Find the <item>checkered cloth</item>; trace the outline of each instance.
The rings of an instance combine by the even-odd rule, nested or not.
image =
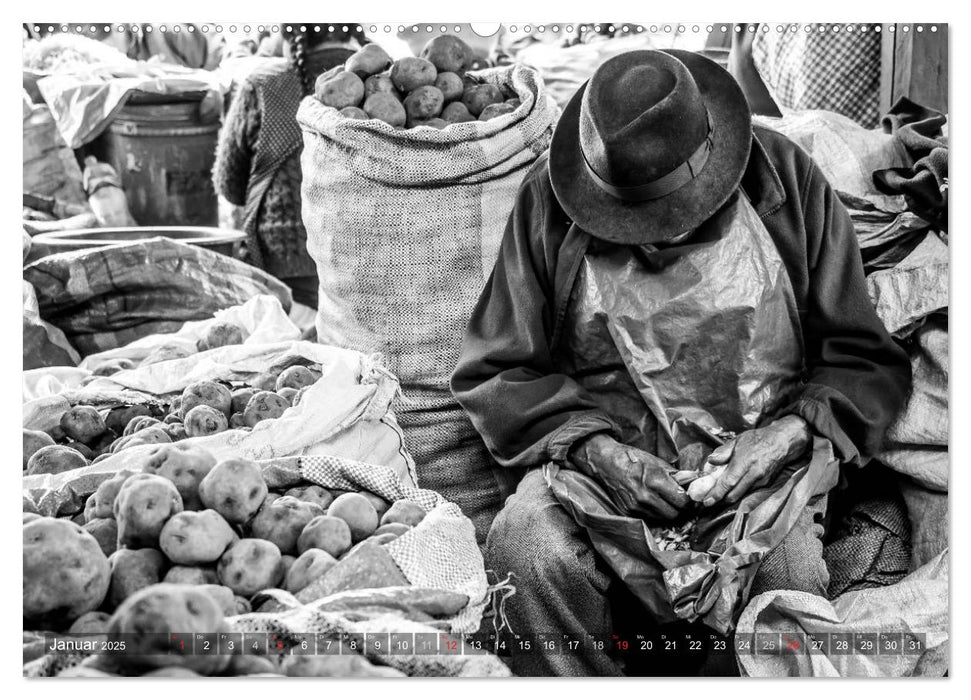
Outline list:
[[[304,479],[331,489],[368,490],[391,502],[403,499],[412,500],[426,510],[427,516],[417,527],[386,545],[387,550],[410,583],[416,587],[451,591],[468,595],[470,605],[450,621],[450,629],[459,632],[472,632],[477,629],[487,600],[488,584],[481,553],[477,545],[473,525],[456,505],[447,501],[436,492],[403,485],[392,469],[330,456],[307,456],[300,458],[300,471]]]
[[[874,31],[875,25],[854,25],[854,31],[848,32],[845,27],[836,25],[808,24],[804,25],[784,25],[784,31],[778,32],[774,26],[768,31],[759,31],[753,43],[752,53],[756,67],[777,105],[783,110],[826,110],[843,114],[867,128],[874,128],[879,124],[880,34]],[[867,32],[859,32],[859,26],[866,26]]]

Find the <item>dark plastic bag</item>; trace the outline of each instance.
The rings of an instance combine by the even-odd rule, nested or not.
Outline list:
[[[612,502],[602,487],[592,479],[572,470],[564,470],[550,463],[544,470],[547,482],[557,499],[588,533],[595,549],[659,623],[700,620],[716,631],[726,635],[732,630],[747,601],[748,593],[762,558],[783,540],[797,521],[802,511],[814,498],[830,491],[837,483],[839,465],[828,440],[816,438],[810,455],[784,469],[773,484],[752,492],[731,510],[718,512],[700,519],[695,529],[694,540],[704,540],[701,551],[665,551],[660,549],[650,527],[642,520],[625,515]]]

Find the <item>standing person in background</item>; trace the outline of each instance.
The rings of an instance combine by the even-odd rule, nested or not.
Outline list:
[[[322,73],[345,62],[366,40],[355,24],[335,26],[332,33],[327,26],[298,23],[282,23],[283,58],[269,62],[249,75],[240,87],[226,116],[220,137],[213,176],[216,190],[231,203],[243,207],[243,230],[247,233],[246,261],[266,270],[290,286],[295,302],[316,309],[318,289],[316,267],[307,250],[306,233],[301,218],[301,184],[300,155],[302,148],[302,134],[295,118],[300,101],[313,92],[315,80]]]
[[[753,113],[780,117],[785,111],[818,109],[836,112],[852,119],[865,128],[875,128],[879,122],[880,59],[881,41],[874,25],[853,25],[853,31],[846,26],[812,24],[800,25],[784,25],[781,32],[774,26],[767,32],[759,25],[738,25],[743,29],[734,34],[729,62],[729,70],[742,87]]]

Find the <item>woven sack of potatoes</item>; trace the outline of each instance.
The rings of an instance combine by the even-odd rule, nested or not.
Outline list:
[[[471,311],[494,264],[503,233],[521,181],[539,155],[547,150],[559,112],[535,70],[519,65],[475,72],[475,78],[517,97],[521,103],[514,111],[488,120],[449,124],[447,128],[398,129],[378,119],[353,119],[309,96],[301,104],[297,118],[304,135],[302,201],[309,252],[316,262],[320,283],[317,331],[320,342],[384,355],[390,371],[398,377],[406,399],[394,406],[418,469],[419,483],[458,504],[474,522],[481,540],[503,500],[497,470],[473,427],[451,395],[448,383]]]

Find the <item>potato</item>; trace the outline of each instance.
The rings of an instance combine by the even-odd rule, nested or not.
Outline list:
[[[169,437],[172,442],[178,442],[187,439],[189,436],[183,423],[177,422],[178,423],[163,424],[162,429]]]
[[[296,560],[296,557],[292,555],[283,554],[281,558],[282,565],[284,573],[284,577],[289,570],[292,565]]]
[[[279,549],[274,543],[252,538],[238,540],[222,555],[217,566],[217,573],[222,584],[228,586],[238,595],[251,596],[260,591],[278,586],[284,575],[282,556]]]
[[[400,99],[399,93],[388,75],[374,75],[364,80],[365,92],[364,97],[365,101],[372,95],[378,93],[387,93],[393,95],[395,98]]]
[[[287,677],[324,677],[355,678],[378,677],[383,678],[404,677],[408,674],[388,666],[381,666],[373,664],[364,657],[359,655],[325,655],[317,656],[295,655],[286,657],[283,662],[281,668]]]
[[[231,403],[230,408],[231,414],[236,413],[242,413],[252,396],[257,393],[257,389],[249,387],[237,388],[231,392]]]
[[[370,119],[367,113],[361,108],[351,106],[353,107],[346,107],[338,111],[343,116],[350,119],[366,120]]]
[[[37,450],[28,461],[27,470],[27,475],[46,474],[57,474],[87,466],[88,462],[82,454],[76,450],[62,445],[48,445]]]
[[[117,453],[125,449],[141,445],[146,445],[166,443],[171,443],[172,439],[168,433],[159,424],[142,429],[131,435],[120,439],[113,447],[113,452]]]
[[[206,675],[220,672],[228,666],[229,656],[210,654],[170,654],[171,634],[190,635],[198,633],[218,634],[229,630],[219,605],[209,594],[194,587],[160,583],[140,590],[124,602],[113,614],[108,624],[108,633],[126,639],[125,665],[132,670],[181,666]]]
[[[462,73],[468,70],[474,57],[473,52],[469,45],[454,35],[442,34],[431,39],[422,50],[420,54],[421,58],[427,59],[440,72]]]
[[[422,126],[441,130],[449,126],[449,123],[439,117],[434,118],[422,121],[417,121],[412,125],[416,127]]]
[[[100,611],[93,611],[84,614],[75,620],[68,630],[68,634],[102,634],[106,632],[110,614]]]
[[[182,565],[202,565],[216,562],[230,545],[238,538],[231,526],[214,510],[208,509],[199,512],[185,511],[172,516],[164,525],[159,536],[159,544],[162,551],[172,563]]]
[[[96,493],[93,493],[86,499],[83,514],[85,523],[95,519],[94,513],[96,508]]]
[[[318,77],[315,86],[315,96],[322,104],[339,110],[345,107],[356,106],[360,104],[364,97],[364,85],[362,80],[359,76],[347,71],[343,71],[331,76],[324,74]]]
[[[162,581],[164,583],[198,585],[219,585],[219,580],[215,567],[211,566],[190,566],[176,565],[171,567],[165,575]]]
[[[293,402],[296,397],[298,390],[293,388],[285,387],[286,388],[279,389],[277,393],[291,406],[293,405]]]
[[[52,518],[39,518],[23,524],[23,618],[42,625],[52,624],[58,628],[72,622],[82,615],[98,608],[107,594],[110,578],[110,566],[96,539],[81,527],[67,520]]]
[[[400,523],[412,527],[416,526],[424,519],[426,512],[421,506],[414,502],[406,499],[402,499],[395,502],[382,517],[380,523],[382,525],[394,523]]]
[[[133,369],[136,365],[131,360],[124,358],[108,359],[92,369],[92,376],[111,376],[122,371]]]
[[[134,415],[131,419],[122,432],[122,436],[130,436],[148,428],[161,425],[161,421],[158,419],[149,415]]]
[[[290,407],[288,402],[278,394],[268,391],[260,391],[252,397],[243,413],[245,424],[250,427],[254,427],[263,420],[279,418]]]
[[[112,445],[117,436],[113,431],[106,430],[101,436],[90,443],[90,449],[93,454],[92,459],[103,454],[110,454]]]
[[[102,551],[106,556],[110,556],[117,548],[117,524],[115,520],[111,518],[94,518],[85,522],[83,529],[92,535],[97,541]]]
[[[267,372],[256,376],[249,382],[250,386],[257,391],[274,391],[278,373]]]
[[[255,463],[239,459],[231,459],[217,464],[203,479],[199,487],[199,494],[202,502],[206,507],[217,511],[229,524],[241,524],[247,522],[256,514],[268,492],[259,467]]]
[[[106,428],[111,431],[121,436],[127,427],[135,417],[151,416],[151,413],[148,407],[143,405],[137,405],[135,406],[127,406],[117,407],[109,410],[105,418]]]
[[[438,72],[434,86],[440,90],[446,103],[450,103],[461,99],[464,92],[464,85],[460,76],[453,72]]]
[[[247,336],[246,330],[240,326],[230,322],[220,321],[210,325],[205,334],[199,341],[198,346],[200,350],[210,350],[221,347],[232,345],[238,345],[242,344]]]
[[[499,89],[493,85],[489,84],[481,84],[467,88],[463,94],[462,101],[472,115],[478,117],[487,106],[491,104],[503,103],[503,98]]]
[[[511,105],[515,109],[521,106],[522,102],[518,97],[516,98],[512,98],[505,100],[505,104]]]
[[[197,677],[202,677],[200,674],[188,668],[169,666],[171,667],[160,668],[150,671],[142,673],[140,677],[188,678]]]
[[[106,429],[105,421],[97,410],[90,406],[78,405],[65,412],[60,419],[60,427],[68,437],[79,442],[88,443],[102,434]]]
[[[381,120],[395,127],[405,126],[406,120],[406,112],[404,107],[397,97],[389,93],[379,92],[368,97],[363,104],[363,109],[371,118]]]
[[[81,454],[88,463],[97,455],[87,445],[73,440],[69,440],[64,443],[64,446],[73,449]]]
[[[199,493],[199,484],[217,463],[215,457],[202,447],[184,443],[161,445],[153,449],[148,455],[143,469],[144,473],[159,475],[173,483],[181,496],[184,510],[201,510],[203,506]]]
[[[252,611],[252,607],[249,600],[245,597],[236,595],[234,599],[235,609],[234,615],[246,614]]]
[[[92,514],[94,518],[114,518],[114,502],[120,489],[126,480],[135,473],[130,470],[122,470],[110,478],[100,483],[93,495],[94,499],[94,508]]]
[[[285,579],[284,588],[292,593],[297,593],[329,570],[337,561],[333,556],[320,549],[313,548],[305,551],[296,560],[287,572]]]
[[[368,500],[374,508],[378,516],[379,520],[389,508],[391,504],[380,496],[369,491],[361,491],[359,494]]]
[[[200,584],[197,589],[209,595],[219,606],[226,617],[238,615],[237,608],[236,596],[230,588],[219,584]]]
[[[215,382],[201,381],[188,386],[183,390],[180,414],[183,418],[195,407],[201,405],[207,405],[224,414],[227,419],[231,414],[231,408],[232,396],[230,391],[224,386]]]
[[[328,509],[327,515],[344,520],[350,528],[352,542],[357,543],[371,535],[379,524],[377,511],[368,499],[358,493],[348,493],[337,497]]]
[[[170,415],[174,414],[180,421],[182,420],[181,416],[182,396],[183,395],[179,394],[171,397],[168,407],[168,411]]]
[[[391,65],[392,61],[386,51],[377,44],[371,43],[364,46],[349,58],[345,63],[344,69],[357,75],[362,79],[372,76],[385,70]]]
[[[441,112],[444,105],[444,98],[442,92],[431,84],[414,89],[404,100],[404,105],[408,119],[419,120],[427,120],[438,116]]]
[[[245,419],[242,413],[235,413],[229,418],[228,428],[231,430],[243,429],[248,430],[252,429],[246,424]]]
[[[47,434],[42,431],[23,429],[23,470],[27,471],[29,459],[41,448],[55,445],[54,440]]]
[[[111,571],[111,580],[107,600],[110,607],[115,608],[137,591],[160,582],[167,568],[167,563],[161,551],[153,548],[142,548],[138,549],[119,549],[108,558]]]
[[[334,500],[332,495],[324,488],[315,484],[306,486],[294,487],[285,492],[283,496],[289,496],[299,500],[315,504],[325,511]]]
[[[226,431],[228,427],[228,418],[226,414],[208,405],[199,405],[188,411],[184,417],[185,432],[190,437],[202,437]]]
[[[140,363],[140,367],[145,367],[159,363],[174,360],[183,359],[192,355],[191,351],[177,344],[164,344],[153,349]]]
[[[413,529],[409,526],[399,522],[393,522],[391,523],[385,523],[381,524],[374,534],[378,536],[391,533],[396,536],[400,536]]]
[[[321,549],[335,558],[339,557],[349,550],[352,544],[352,535],[349,525],[342,519],[328,515],[322,515],[312,519],[300,534],[297,543],[297,551],[301,554],[311,549]]]
[[[449,123],[460,123],[474,121],[476,120],[464,103],[460,102],[452,102],[444,107],[441,118]]]
[[[319,374],[315,373],[307,367],[299,365],[294,365],[284,370],[280,374],[277,379],[275,387],[277,391],[286,388],[300,389],[304,387],[313,385],[319,378]]]
[[[142,473],[134,475],[125,480],[118,492],[113,505],[113,512],[118,524],[118,545],[134,548],[143,547],[158,547],[160,533],[166,521],[173,515],[182,511],[183,507],[181,496],[172,482],[160,476]]]
[[[308,523],[316,517],[325,514],[320,506],[291,497],[283,496],[264,506],[254,518],[250,526],[250,531],[253,536],[274,543],[283,554],[296,553],[298,538]]]
[[[483,109],[479,116],[479,121],[487,121],[496,117],[511,113],[515,111],[515,108],[506,102],[502,102],[503,103],[489,104]]]
[[[390,73],[391,80],[397,90],[406,94],[420,87],[433,85],[437,76],[437,71],[435,67],[430,61],[417,57],[405,57],[393,63]]]

